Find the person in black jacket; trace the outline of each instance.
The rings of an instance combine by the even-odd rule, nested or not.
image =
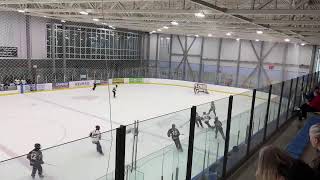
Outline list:
[[[34,149],[28,153],[27,158],[30,162],[30,166],[32,166],[32,173],[31,175],[34,180],[35,176],[35,175],[37,171],[40,178],[42,178],[44,177],[42,173],[43,172],[42,168],[42,164],[44,164],[42,153],[40,149],[41,149],[41,145],[38,143],[37,142],[34,146]]]
[[[256,179],[259,180],[314,180],[318,179],[316,174],[314,170],[308,165],[302,161],[293,158],[286,153],[282,150],[274,146],[270,145],[262,148],[259,154],[258,164],[256,172]]]

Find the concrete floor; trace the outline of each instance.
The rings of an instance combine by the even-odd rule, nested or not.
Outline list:
[[[269,140],[267,144],[272,144],[284,149],[287,145],[295,136],[299,130],[298,126],[299,124],[298,120],[294,119],[291,123],[287,124],[284,128],[281,134],[277,134],[272,138]],[[257,163],[258,155],[259,151],[253,155],[251,159],[250,159],[236,172],[227,180],[254,180],[255,178],[255,174]],[[313,156],[310,157],[310,153],[314,150],[310,147],[308,147],[306,153],[303,158],[305,158],[306,162],[310,162]]]

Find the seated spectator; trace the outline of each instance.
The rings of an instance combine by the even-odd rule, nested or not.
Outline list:
[[[311,165],[318,173],[320,176],[320,124],[316,124],[310,127],[312,128],[309,129],[309,133],[310,141],[311,145],[317,150],[318,154],[316,158],[312,161]]]
[[[274,146],[267,146],[262,148],[259,154],[258,164],[256,174],[256,179],[259,180],[304,180],[302,179],[311,180],[315,180],[317,179],[315,171],[305,163],[301,160],[297,160],[293,158],[280,149]]]
[[[313,92],[308,93],[310,94],[304,94],[304,96],[307,101],[311,101],[313,98],[320,94],[320,90],[318,86],[316,86],[314,90],[313,91]]]
[[[320,112],[320,95],[318,95],[314,97],[311,101],[304,104],[299,108],[294,109],[299,112],[299,120],[305,119],[307,116],[307,112]]]

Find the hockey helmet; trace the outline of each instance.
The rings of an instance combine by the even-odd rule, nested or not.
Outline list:
[[[98,124],[96,127],[96,130],[100,130],[100,126]]]
[[[41,144],[37,143],[34,145],[35,149],[39,149],[37,150],[41,149]]]

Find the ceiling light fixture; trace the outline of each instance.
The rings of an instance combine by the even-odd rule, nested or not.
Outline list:
[[[170,37],[166,37],[167,40],[170,40]]]
[[[240,38],[238,38],[235,40],[240,41]]]
[[[63,23],[67,22],[65,20],[61,20],[62,24]]]
[[[80,11],[79,13],[82,15],[88,15],[89,13],[85,11]]]
[[[195,13],[195,16],[199,18],[204,18],[205,16],[205,14],[201,12],[197,13]]]
[[[195,37],[199,37],[198,33],[197,35],[196,33]]]
[[[47,18],[47,16],[42,16],[45,18]]]
[[[179,23],[175,21],[172,21],[171,24],[176,26],[180,24]]]
[[[301,43],[301,46],[305,46],[306,44],[305,43]]]
[[[290,39],[287,38],[283,40],[286,42],[290,42]]]
[[[229,32],[225,34],[228,36],[231,36],[232,34],[233,33]]]
[[[167,26],[163,26],[164,29],[169,29],[169,27]]]
[[[263,34],[263,31],[257,30],[259,31],[256,31],[257,34]]]
[[[16,11],[20,12],[18,13],[25,13],[27,11],[20,9]]]
[[[254,41],[258,42],[261,40],[257,39]]]
[[[161,29],[157,29],[157,31],[161,32],[162,30]]]
[[[210,33],[209,32],[208,37],[212,37],[212,34]]]
[[[95,18],[91,20],[94,20],[92,21],[98,22],[100,20],[96,18]]]

